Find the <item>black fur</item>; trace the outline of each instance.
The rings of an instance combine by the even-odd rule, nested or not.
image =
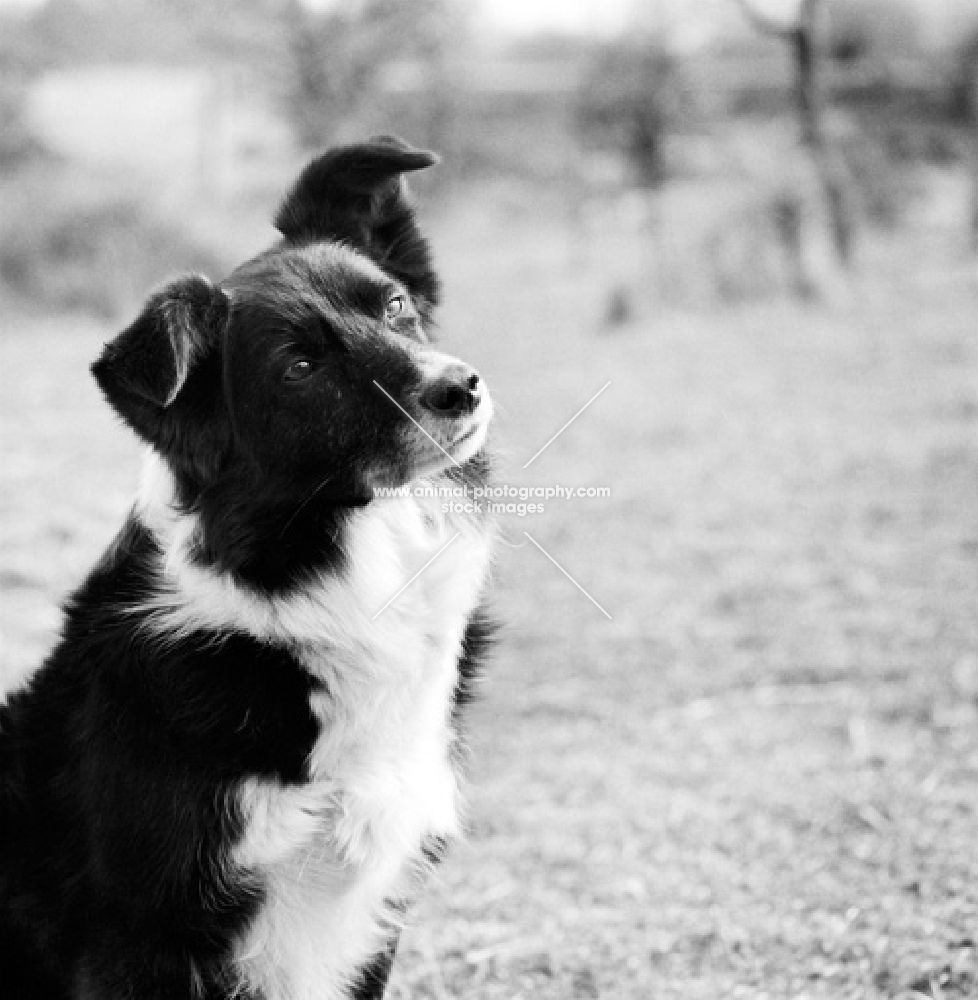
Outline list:
[[[351,1000],[376,1000],[383,997],[392,969],[397,947],[398,941],[396,936],[391,939],[387,948],[376,957],[361,973],[359,981],[354,985]]]
[[[307,781],[307,759],[320,731],[309,698],[321,686],[284,643],[263,642],[231,627],[161,633],[149,625],[160,586],[161,554],[155,537],[134,512],[92,574],[67,603],[62,640],[42,668],[0,708],[0,995],[6,1000],[225,1000],[232,994],[231,948],[262,904],[262,887],[229,865],[229,853],[243,832],[234,793],[245,779],[261,777],[287,785]],[[305,170],[276,218],[284,240],[216,286],[199,276],[177,280],[151,297],[139,318],[107,347],[92,371],[110,403],[134,431],[164,457],[176,481],[180,507],[197,515],[201,529],[192,557],[258,595],[283,595],[343,565],[343,529],[353,510],[370,502],[372,485],[399,485],[412,475],[402,441],[408,421],[372,384],[378,380],[409,412],[417,408],[424,380],[406,346],[422,337],[418,316],[426,316],[437,300],[437,277],[401,185],[400,173],[430,165],[436,158],[394,139],[384,138],[324,155]],[[466,632],[454,712],[457,722],[490,634],[484,618],[477,613]],[[375,1000],[383,994],[394,952],[394,943],[360,974],[352,1000]],[[385,320],[385,305],[399,284],[413,299],[405,315]],[[482,482],[489,473],[483,455],[452,474]],[[312,374],[292,379],[297,363],[309,360]]]
[[[242,774],[266,775],[287,783],[304,780],[306,757],[319,731],[307,703],[314,682],[286,650],[269,647],[241,633],[196,633],[161,645],[132,613],[119,610],[151,593],[153,542],[133,523],[116,551],[74,596],[67,610],[64,639],[46,665],[2,709],[0,892],[5,933],[12,924],[24,963],[8,952],[0,966],[0,982],[28,980],[23,964],[44,964],[59,987],[46,993],[22,992],[21,997],[123,997],[122,984],[131,981],[138,997],[189,997],[194,968],[212,990],[218,989],[229,942],[244,926],[259,900],[255,889],[219,880],[227,845],[238,836],[231,792]]]
[[[291,242],[301,242],[328,239],[346,242],[369,255],[405,285],[420,304],[424,315],[438,302],[439,286],[427,243],[421,235],[405,194],[400,174],[429,167],[439,161],[433,153],[414,149],[394,136],[377,136],[370,143],[329,152],[308,165],[280,208],[275,220],[276,228]]]
[[[453,720],[457,729],[461,729],[464,710],[476,697],[478,683],[481,678],[482,669],[499,631],[499,623],[484,606],[477,610],[470,619],[463,636],[462,653],[458,665],[458,679],[455,690],[453,704]]]

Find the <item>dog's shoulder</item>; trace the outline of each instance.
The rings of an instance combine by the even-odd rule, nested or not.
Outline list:
[[[288,783],[304,780],[306,759],[318,736],[319,724],[310,707],[310,694],[320,684],[286,645],[264,641],[238,628],[199,627],[161,632],[153,626],[153,602],[164,589],[160,570],[161,552],[155,537],[138,518],[132,515],[86,581],[66,603],[62,638],[46,662],[4,706],[4,737],[13,750],[40,745],[68,759],[77,754],[91,768],[109,764],[162,769],[191,766],[212,776],[267,775]],[[30,762],[32,755],[20,752],[17,757]]]

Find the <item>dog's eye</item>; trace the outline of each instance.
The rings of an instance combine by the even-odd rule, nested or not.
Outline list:
[[[388,301],[386,307],[386,318],[390,320],[394,319],[403,314],[407,308],[407,301],[404,295],[398,294],[391,297]]]
[[[314,368],[313,363],[306,359],[302,359],[292,362],[284,372],[282,377],[285,382],[296,382],[304,380],[313,374]]]

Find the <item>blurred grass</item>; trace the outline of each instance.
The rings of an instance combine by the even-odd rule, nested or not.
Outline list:
[[[507,628],[472,724],[474,759],[469,838],[437,876],[408,931],[390,992],[396,1000],[557,998],[968,997],[978,993],[978,817],[978,435],[978,291],[973,270],[943,246],[904,238],[874,249],[848,309],[810,310],[788,299],[695,313],[665,308],[645,289],[635,236],[600,228],[574,249],[542,199],[500,218],[476,198],[438,220],[436,241],[449,298],[441,322],[445,348],[479,366],[498,401],[497,443],[503,483],[611,486],[611,500],[549,501],[545,515],[506,519],[495,590]],[[110,331],[92,321],[8,319],[3,340],[3,650],[10,676],[38,662],[57,628],[54,605],[112,537],[137,479],[136,449],[99,399],[85,368]],[[602,325],[608,291],[624,280],[635,305],[633,319],[611,332]],[[609,623],[521,534],[528,530],[613,616]],[[522,464],[610,378],[612,386],[525,471]]]

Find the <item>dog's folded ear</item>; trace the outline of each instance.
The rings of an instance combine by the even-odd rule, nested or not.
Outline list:
[[[217,343],[228,316],[229,305],[226,295],[202,276],[188,276],[173,281],[152,295],[135,321],[106,346],[91,370],[108,401],[139,434],[152,443],[156,443],[164,415],[177,399],[194,365]]]
[[[273,223],[288,242],[299,243],[332,240],[345,242],[369,256],[422,300],[421,306],[437,304],[438,285],[428,246],[417,227],[402,175],[434,165],[439,158],[431,152],[416,149],[397,137],[377,136],[363,143],[333,149],[308,163],[279,209]]]

